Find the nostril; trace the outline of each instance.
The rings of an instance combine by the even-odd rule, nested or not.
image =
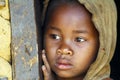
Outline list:
[[[57,51],[58,56],[59,55],[63,52],[59,49]]]
[[[71,56],[72,55],[73,55],[72,51],[68,51],[67,54]]]
[[[58,48],[57,53],[58,55],[62,55],[60,54],[64,55],[68,55],[72,56],[73,54],[73,52],[67,49],[61,49],[63,50],[59,49]]]

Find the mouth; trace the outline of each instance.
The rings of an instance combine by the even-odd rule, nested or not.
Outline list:
[[[61,59],[57,61],[55,65],[58,69],[63,70],[67,70],[72,68],[73,66],[70,62],[70,61],[63,59]]]

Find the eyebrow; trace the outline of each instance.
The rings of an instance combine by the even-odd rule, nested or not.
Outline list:
[[[60,31],[60,29],[53,26],[50,26],[49,29]]]
[[[88,33],[88,31],[84,30],[74,30],[73,33]]]

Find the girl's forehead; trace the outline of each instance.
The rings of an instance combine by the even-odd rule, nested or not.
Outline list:
[[[75,25],[77,29],[80,28],[84,28],[82,27],[78,27],[81,26],[89,26],[89,27],[86,28],[92,28],[90,26],[92,26],[93,26],[91,17],[89,13],[88,14],[88,10],[87,12],[83,7],[82,10],[80,6],[80,8],[78,7],[71,7],[64,5],[63,6],[59,6],[59,7],[55,9],[57,10],[54,10],[50,16],[50,18],[48,22],[49,25],[59,26],[59,27],[63,26],[67,26],[68,27],[69,25],[69,28],[73,28],[74,27],[75,29]],[[87,24],[89,25],[86,25]]]
[[[47,25],[50,20],[51,22],[51,18],[56,17],[57,14],[58,16],[58,13],[65,14],[65,12],[68,13],[73,13],[73,15],[71,16],[81,13],[85,14],[87,16],[91,17],[91,15],[89,11],[81,4],[77,4],[80,2],[76,3],[71,4],[73,3],[67,3],[61,4],[63,3],[58,3],[59,2],[59,1],[55,3],[56,4],[57,3],[57,5],[53,5],[51,4],[49,5],[47,10],[46,13],[44,23],[44,25]],[[68,16],[70,15],[65,15]],[[67,2],[66,0],[65,2]],[[74,2],[75,2],[75,1],[74,0]],[[81,15],[82,14],[80,14],[80,15]]]
[[[86,10],[87,9],[82,6],[76,6],[72,7],[68,5],[62,4],[64,5],[59,6],[54,10],[51,12],[50,18],[59,17],[59,18],[63,17],[67,17],[68,16],[70,17],[73,16],[71,17],[78,16],[78,18],[81,17],[87,18],[91,18],[91,14]],[[59,16],[58,17],[58,15],[59,15]]]
[[[85,15],[91,17],[91,13],[82,5],[76,5],[72,6],[69,4],[70,5],[66,4],[60,4],[59,6],[55,6],[57,7],[52,10],[51,8],[51,12],[50,10],[48,14],[51,14],[48,16],[52,16],[50,15],[55,16],[59,13],[63,14],[66,13],[73,13],[73,15],[76,14],[82,13],[80,15],[84,14]]]
[[[95,28],[91,18],[91,14],[88,12],[84,6],[76,6],[72,7],[68,5],[63,4],[59,6],[51,13],[49,20],[48,21],[49,26],[50,25],[54,25],[53,26],[62,28],[62,26],[66,26],[73,29],[74,27],[75,30],[80,29],[85,29],[89,31],[94,30],[95,30]],[[85,26],[87,27],[82,27]]]

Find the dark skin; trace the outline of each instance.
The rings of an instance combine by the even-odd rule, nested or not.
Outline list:
[[[56,79],[54,80],[83,80],[90,66],[94,61],[96,57],[98,49],[99,49],[99,35],[92,22],[91,17],[91,16],[87,10],[82,6],[77,6],[71,7],[68,5],[63,4],[55,9],[50,16],[47,26],[44,39],[45,43],[45,51],[43,51],[43,56],[42,54],[44,65],[42,68],[44,75],[44,80],[53,80],[53,78],[51,70],[56,74]],[[62,52],[57,52],[60,50]]]

